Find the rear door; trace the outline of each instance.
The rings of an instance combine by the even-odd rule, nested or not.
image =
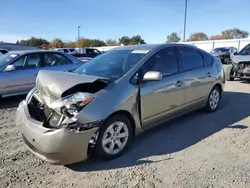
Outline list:
[[[48,52],[44,54],[44,61],[42,69],[45,70],[51,70],[64,71],[68,71],[75,68],[79,66],[81,64],[74,63],[67,57],[61,53],[53,52]]]
[[[42,63],[42,53],[33,53],[21,56],[15,61],[11,64],[15,67],[15,70],[8,72],[2,72],[1,75],[1,79],[2,95],[7,95],[22,94],[26,93],[34,87],[35,85],[36,76],[39,71],[40,67]]]
[[[178,48],[177,46],[180,61],[181,63],[181,70],[183,77],[183,82],[185,90],[185,104],[188,105],[199,105],[206,98],[208,94],[212,84],[215,80],[212,69],[212,64],[208,64],[204,61],[204,57],[199,49],[198,49],[191,47],[183,46],[179,46]],[[213,58],[210,55],[209,57]]]
[[[184,104],[184,92],[183,87],[180,83],[179,66],[177,57],[176,52],[174,47],[169,47],[163,50],[162,50],[157,53],[147,62],[143,65],[142,70],[143,74],[149,71],[159,71],[163,76],[162,80],[158,81],[147,82],[140,85],[141,107],[141,115],[143,126],[149,126],[152,124],[156,123],[165,119],[172,114],[177,113],[179,108]]]

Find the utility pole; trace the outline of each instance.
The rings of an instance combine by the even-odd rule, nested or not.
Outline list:
[[[78,46],[80,49],[80,30],[81,26],[78,26]]]
[[[187,1],[189,0],[185,0],[185,9],[184,22],[184,28],[183,41],[185,41],[185,36],[186,38],[185,34],[186,36],[186,21],[187,7]]]

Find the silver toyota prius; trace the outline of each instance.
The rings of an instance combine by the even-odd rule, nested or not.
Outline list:
[[[100,158],[111,159],[120,156],[132,143],[134,137],[148,128],[198,109],[204,109],[208,112],[215,112],[219,105],[225,82],[225,77],[222,64],[219,59],[196,47],[182,44],[169,44],[151,45],[142,45],[126,46],[115,48],[89,61],[72,72],[64,72],[43,70],[39,72],[36,81],[36,87],[30,91],[25,100],[21,102],[17,110],[17,118],[16,123],[20,128],[24,142],[31,152],[45,161],[55,164],[68,164],[86,160],[91,152]]]

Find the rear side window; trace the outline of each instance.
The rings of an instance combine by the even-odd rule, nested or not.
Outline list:
[[[188,47],[178,47],[178,49],[182,65],[182,71],[186,71],[196,69],[204,66],[203,58],[202,57],[200,53],[195,49]]]
[[[56,53],[47,53],[45,54],[44,55],[44,62],[45,66],[51,66],[64,65],[70,63],[71,63],[66,57],[60,54]]]
[[[202,54],[205,60],[207,65],[210,66],[208,65],[212,65],[213,60],[213,56],[207,52],[203,51],[201,51]]]

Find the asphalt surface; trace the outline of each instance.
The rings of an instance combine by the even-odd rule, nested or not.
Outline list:
[[[177,120],[166,123],[149,131],[136,139],[132,147],[124,155],[117,159],[110,161],[101,161],[93,158],[85,162],[67,166],[54,166],[42,161],[29,152],[25,147],[22,141],[18,129],[15,125],[15,111],[18,103],[24,97],[17,97],[4,99],[0,105],[0,186],[5,187],[40,187],[38,188],[53,187],[59,188],[66,187],[89,187],[93,188],[102,187],[137,188],[145,187],[149,188],[160,187],[168,187],[175,188],[183,187],[187,188],[192,187],[202,188],[219,187],[232,188],[230,187],[245,188],[250,187],[250,131],[249,127],[250,119],[250,87],[249,83],[243,83],[239,82],[227,82],[220,109],[217,112],[210,114],[199,111],[188,115]]]

